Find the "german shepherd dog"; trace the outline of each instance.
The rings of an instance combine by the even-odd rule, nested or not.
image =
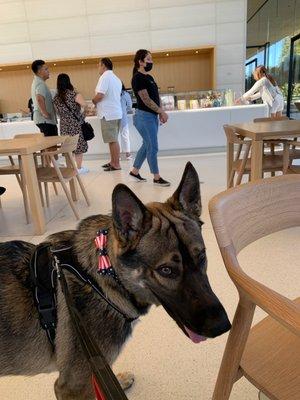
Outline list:
[[[128,316],[134,318],[146,313],[151,305],[162,305],[186,336],[195,342],[220,335],[230,329],[230,323],[223,307],[211,289],[206,272],[207,262],[204,242],[202,237],[200,216],[201,211],[200,187],[197,173],[192,164],[188,162],[178,188],[165,203],[154,202],[144,205],[126,185],[118,184],[112,193],[112,216],[99,215],[91,216],[81,221],[77,229],[56,233],[47,238],[55,245],[65,241],[71,243],[81,269],[91,275],[111,301]],[[91,369],[85,358],[74,330],[62,292],[58,288],[57,299],[57,327],[54,351],[40,325],[38,313],[35,306],[29,276],[29,261],[36,246],[22,241],[13,241],[0,244],[0,376],[11,375],[31,375],[58,370],[59,375],[54,388],[57,400],[90,400],[95,399],[91,382]],[[97,343],[110,365],[115,361],[132,330],[132,325],[91,290],[66,272],[70,291],[93,340]],[[94,242],[97,231],[108,227],[108,254],[121,283],[108,276],[97,274],[98,254]],[[132,384],[134,378],[129,373],[118,377],[124,389]]]

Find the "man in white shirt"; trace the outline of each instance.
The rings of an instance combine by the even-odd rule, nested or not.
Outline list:
[[[101,125],[102,135],[104,143],[108,143],[109,145],[111,159],[109,163],[103,165],[105,171],[115,171],[121,169],[119,161],[120,153],[120,149],[118,140],[119,128],[122,117],[121,97],[122,81],[112,72],[113,66],[112,61],[108,58],[103,58],[100,60],[99,67],[100,77],[95,90],[96,94],[92,101],[97,106],[97,114],[101,121]]]

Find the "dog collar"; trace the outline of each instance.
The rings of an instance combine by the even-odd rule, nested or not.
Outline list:
[[[98,273],[102,275],[105,275],[110,276],[114,279],[119,283],[120,283],[120,281],[116,272],[111,263],[107,250],[107,241],[108,229],[102,229],[97,232],[97,235],[95,239],[95,245],[98,251]]]
[[[139,305],[134,296],[126,289],[115,270],[111,263],[108,253],[107,248],[108,230],[107,228],[98,231],[95,240],[95,245],[97,249],[98,253],[98,273],[103,276],[110,276],[115,280],[117,284],[121,286],[123,290],[127,293],[127,297],[129,300],[139,313],[143,313],[145,308],[146,307]],[[133,319],[137,319],[137,317]]]

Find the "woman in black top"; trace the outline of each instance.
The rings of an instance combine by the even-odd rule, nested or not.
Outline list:
[[[134,60],[134,65],[132,83],[133,90],[137,99],[137,109],[133,118],[134,125],[143,139],[142,145],[138,151],[130,175],[139,181],[147,181],[139,175],[139,171],[146,157],[151,171],[154,176],[153,182],[157,185],[162,186],[170,186],[170,183],[163,179],[159,173],[157,158],[158,146],[158,141],[157,139],[159,120],[162,124],[167,122],[168,116],[161,107],[160,99],[158,89],[153,77],[148,72],[152,69],[153,63],[151,53],[143,49],[137,51]]]

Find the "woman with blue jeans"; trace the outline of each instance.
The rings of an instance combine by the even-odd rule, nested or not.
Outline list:
[[[158,132],[159,120],[162,124],[167,122],[168,116],[163,110],[160,105],[160,100],[158,88],[152,76],[148,72],[152,69],[153,63],[151,53],[146,50],[142,49],[137,51],[134,60],[134,65],[132,83],[132,88],[135,94],[137,101],[137,109],[133,119],[134,125],[143,139],[143,143],[137,153],[130,176],[134,177],[138,181],[147,181],[139,175],[139,171],[146,157],[151,171],[154,176],[153,183],[159,186],[170,186],[170,183],[162,178],[159,173],[157,158],[158,148],[158,140],[157,136]]]

